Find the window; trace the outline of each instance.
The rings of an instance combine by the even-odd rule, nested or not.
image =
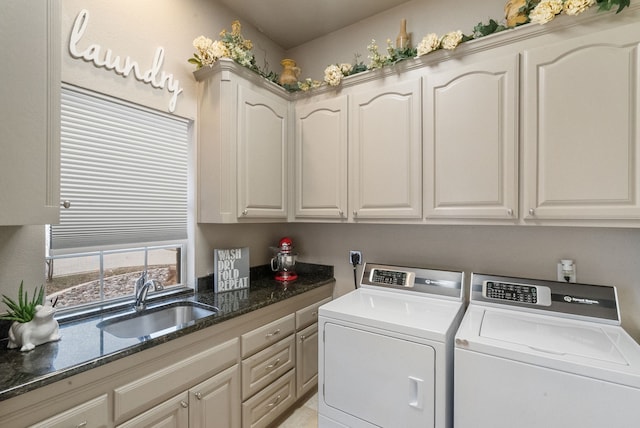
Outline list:
[[[187,156],[189,133],[189,121],[68,85],[63,84],[61,114],[61,199],[71,201],[70,209],[61,208],[60,224],[48,226],[47,247],[47,299],[57,301],[56,307],[63,308],[132,296],[135,279],[145,270],[151,279],[157,279],[166,287],[181,285],[187,235]]]

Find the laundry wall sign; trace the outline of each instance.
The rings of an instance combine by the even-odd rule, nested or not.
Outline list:
[[[174,113],[178,96],[183,90],[180,86],[179,82],[173,75],[162,70],[162,66],[164,59],[164,48],[158,46],[156,50],[150,65],[146,70],[136,61],[132,60],[130,56],[122,57],[116,54],[110,49],[104,49],[99,44],[93,43],[84,48],[80,47],[81,40],[87,28],[89,20],[89,11],[84,9],[79,12],[74,22],[69,42],[69,52],[74,59],[81,59],[92,63],[97,67],[112,71],[124,77],[133,74],[135,79],[158,89],[165,89],[172,95],[168,110]]]

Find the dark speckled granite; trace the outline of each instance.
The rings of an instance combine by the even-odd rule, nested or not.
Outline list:
[[[250,312],[333,282],[333,267],[306,263],[297,263],[296,268],[299,278],[286,286],[273,279],[273,274],[268,266],[251,268],[249,289],[239,290],[222,293],[213,293],[212,277],[199,279],[199,293],[163,301],[152,305],[165,304],[181,300],[193,301],[206,305],[219,307],[219,311],[216,315],[202,319],[192,324],[158,337],[149,337],[125,339],[115,337],[95,326],[105,319],[133,311],[128,310],[69,321],[60,322],[61,341],[41,345],[30,351],[8,350],[6,340],[0,341],[0,401],[7,399],[155,346],[185,335]]]

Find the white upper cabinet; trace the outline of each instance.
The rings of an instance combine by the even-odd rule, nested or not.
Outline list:
[[[288,120],[288,102],[277,96],[251,87],[238,86],[239,115],[238,125],[238,214],[244,218],[272,218],[287,219],[287,200]]]
[[[309,218],[347,220],[347,159],[348,151],[347,96],[332,96],[325,99],[308,98],[297,101],[295,107],[295,215],[297,219]]]
[[[228,60],[221,60],[213,67],[199,70],[195,73],[198,84],[199,119],[198,124],[198,221],[202,223],[235,223],[243,219],[260,220],[287,220],[287,190],[289,103],[284,90],[264,80],[256,74]]]
[[[2,154],[0,158],[0,225],[18,225],[55,223],[59,222],[60,104],[60,71],[61,57],[60,6],[58,0],[40,0],[30,1],[27,8],[22,0],[4,0],[0,14],[0,43],[2,54],[0,65],[0,128],[2,132]]]
[[[523,117],[524,183],[523,214],[525,220],[616,220],[640,218],[640,130],[638,126],[640,94],[640,77],[638,47],[640,40],[640,25],[636,23],[530,50],[524,52],[524,76],[523,81],[524,103]]]
[[[349,140],[350,215],[353,220],[373,219],[390,220],[420,219],[422,215],[421,86],[420,78],[413,79],[388,77],[356,89],[349,97]]]
[[[518,210],[518,83],[518,54],[478,62],[450,65],[446,70],[424,75],[424,118],[423,122],[424,142],[424,209],[426,219],[498,219],[517,220]]]

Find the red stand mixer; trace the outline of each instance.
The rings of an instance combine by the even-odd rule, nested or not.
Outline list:
[[[298,276],[294,270],[297,254],[293,253],[293,247],[292,240],[287,237],[283,237],[279,242],[278,248],[271,247],[276,253],[274,257],[271,260],[271,269],[276,272],[275,279],[281,282],[290,282],[295,280]]]

